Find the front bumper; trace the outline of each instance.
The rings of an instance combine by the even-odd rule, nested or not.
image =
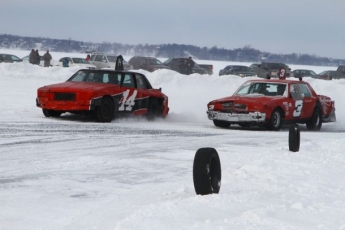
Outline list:
[[[264,113],[257,112],[253,112],[246,114],[232,113],[228,113],[216,111],[207,111],[208,118],[211,120],[219,120],[232,122],[237,123],[249,122],[254,123],[264,123],[266,119],[266,114]]]

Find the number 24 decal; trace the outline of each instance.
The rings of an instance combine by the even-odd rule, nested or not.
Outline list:
[[[137,94],[137,90],[134,90],[132,95],[130,97],[129,95],[130,91],[129,89],[124,92],[123,91],[123,96],[120,101],[121,105],[119,108],[119,111],[131,111],[133,107],[135,104],[135,99]]]
[[[301,113],[303,106],[303,100],[296,100],[295,103],[295,108],[293,112],[293,117],[298,117],[302,114]]]

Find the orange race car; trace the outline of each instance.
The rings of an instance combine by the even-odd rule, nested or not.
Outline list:
[[[232,124],[237,124],[243,127],[258,126],[263,126],[271,130],[279,130],[284,123],[305,123],[308,130],[320,130],[323,122],[336,122],[334,102],[328,96],[319,95],[318,96],[310,84],[301,80],[271,79],[261,79],[259,80],[250,80],[241,85],[237,91],[231,96],[209,102],[207,106],[208,109],[207,114],[208,118],[213,121],[214,125],[218,127],[228,127]]]
[[[67,112],[86,115],[95,115],[96,120],[100,122],[110,122],[116,117],[123,115],[145,115],[150,119],[157,117],[166,117],[169,111],[168,102],[168,97],[160,91],[162,89],[153,89],[146,76],[140,73],[130,71],[101,69],[102,70],[88,69],[83,69],[78,71],[64,83],[50,85],[42,87],[37,90],[37,94],[36,105],[43,109],[43,114],[47,117],[58,117],[63,113]]]

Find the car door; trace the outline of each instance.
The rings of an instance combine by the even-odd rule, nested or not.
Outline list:
[[[299,90],[300,91],[303,102],[302,115],[301,117],[304,119],[305,118],[309,118],[312,116],[315,106],[317,98],[313,97],[312,93],[309,88],[305,83],[302,82],[298,84]]]
[[[119,102],[119,112],[124,114],[133,113],[137,110],[140,109],[140,104],[138,100],[141,98],[141,93],[136,87],[136,81],[134,75],[134,73],[123,73],[122,76],[121,82],[121,86],[123,89],[122,97]]]
[[[291,84],[290,87],[290,92],[291,104],[292,112],[291,110],[292,119],[300,120],[310,118],[313,111],[315,104],[315,98],[312,97],[312,94],[306,84],[302,83],[297,83],[299,84]]]

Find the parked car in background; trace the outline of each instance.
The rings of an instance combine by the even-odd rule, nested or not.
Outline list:
[[[97,69],[108,68],[106,69],[112,68],[110,69],[115,69],[116,61],[118,55],[114,54],[109,54],[97,52],[93,52],[91,55],[89,63],[95,65]],[[123,65],[125,70],[129,70],[134,69],[132,68],[134,67],[124,60]]]
[[[171,68],[163,64],[161,61],[154,57],[136,56],[135,56],[130,59],[129,59],[128,63],[132,65],[134,70],[141,69],[146,70],[150,72],[152,72],[159,69],[167,69],[171,70]]]
[[[283,63],[264,62],[262,62],[262,63],[255,66],[253,66],[253,70],[256,74],[258,77],[270,79],[271,78],[278,78],[277,74],[280,68],[281,69],[285,69],[286,73],[286,77],[288,77],[290,76],[291,68],[287,65]]]
[[[209,75],[212,75],[213,73],[213,65],[211,64],[198,64],[200,67],[205,69]]]
[[[336,122],[335,108],[335,104],[330,97],[322,95],[318,95],[314,90],[309,83],[297,80],[290,80],[272,79],[250,80],[242,84],[232,96],[214,100],[207,104],[207,114],[209,119],[213,121],[214,125],[218,127],[226,128],[233,124],[237,124],[243,127],[262,126],[270,130],[279,130],[283,124],[296,123],[306,124],[307,129],[316,131],[320,130],[323,122]]]
[[[292,71],[290,77],[300,78],[307,77],[317,78],[317,74],[314,71],[306,69],[296,69]]]
[[[316,78],[326,80],[332,80],[332,72],[334,71],[328,70],[324,71],[323,71],[317,75],[318,76],[314,78]]]
[[[0,56],[1,62],[6,63],[22,62],[22,59],[21,59],[15,55],[10,54],[6,54],[0,53]]]
[[[187,63],[189,59],[187,58],[171,58],[167,60],[162,63],[167,66],[168,66],[173,70],[182,74],[187,74],[186,69]],[[192,68],[192,73],[204,74],[208,74],[207,70],[203,68],[202,68],[196,63],[192,60],[194,63],[193,70]]]
[[[229,65],[219,71],[219,76],[226,75],[237,75],[241,77],[243,77],[256,76],[255,72],[250,68],[246,66],[242,65]]]
[[[67,59],[68,61],[68,66],[70,67],[75,66],[79,66],[83,68],[94,69],[96,69],[96,66],[92,64],[84,58],[76,57],[64,57],[60,58],[58,63],[55,65],[62,67],[63,65],[63,60]]]
[[[337,79],[344,79],[345,77],[345,65],[342,65],[338,66],[337,70],[333,71],[329,71],[329,77],[330,79],[328,80]]]

